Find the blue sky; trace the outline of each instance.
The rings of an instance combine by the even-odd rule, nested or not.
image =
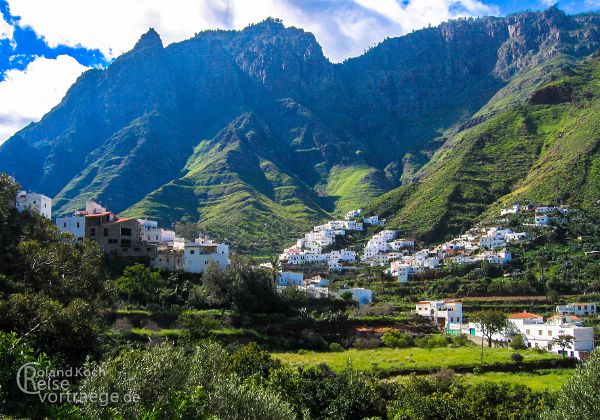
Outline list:
[[[68,88],[84,70],[95,67],[104,67],[117,56],[131,48],[148,27],[155,27],[166,44],[188,38],[201,30],[218,28],[239,29],[270,16],[282,18],[285,24],[300,27],[315,34],[325,53],[334,62],[360,54],[386,37],[396,36],[453,18],[465,16],[503,15],[527,9],[540,10],[552,4],[553,0],[178,0],[174,1],[152,0],[0,0],[0,143],[31,121],[35,121],[59,102]],[[558,3],[560,8],[571,14],[600,9],[600,0],[566,0]]]

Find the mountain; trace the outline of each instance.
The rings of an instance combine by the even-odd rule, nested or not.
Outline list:
[[[463,231],[479,220],[496,218],[501,208],[518,203],[549,204],[568,203],[600,216],[600,54],[595,54],[582,63],[558,75],[532,92],[524,103],[516,103],[453,134],[415,176],[415,181],[385,194],[369,203],[366,210],[389,217],[389,225],[415,233],[425,239],[440,239]]]
[[[545,11],[523,13],[501,18],[461,19],[385,41],[358,57],[336,65],[327,60],[313,35],[271,19],[239,31],[208,31],[166,47],[153,29],[142,36],[136,46],[105,69],[85,72],[70,89],[61,103],[39,121],[24,128],[0,147],[0,170],[13,174],[25,187],[53,196],[58,215],[80,208],[86,200],[94,199],[118,213],[158,218],[162,224],[199,222],[201,228],[246,249],[273,250],[316,222],[376,199],[370,207],[400,221],[413,205],[426,215],[430,204],[414,205],[423,194],[440,194],[425,187],[439,168],[446,170],[445,153],[470,153],[454,145],[483,124],[491,124],[498,118],[525,118],[515,113],[541,85],[574,67],[600,46],[600,17],[595,14],[569,16],[554,7]],[[522,171],[531,167],[535,155],[527,144],[520,157]],[[469,221],[484,211],[492,198],[487,198],[464,219]],[[425,235],[439,229],[399,223]],[[446,219],[437,212],[431,219],[440,224]],[[439,202],[454,203],[450,192]]]

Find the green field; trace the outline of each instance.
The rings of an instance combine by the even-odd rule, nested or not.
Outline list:
[[[523,385],[528,387],[535,391],[559,391],[563,384],[574,374],[575,370],[570,368],[565,368],[561,369],[542,369],[529,372],[512,373],[508,372],[488,372],[477,375],[473,374],[461,374],[457,375],[465,384],[477,384],[485,382],[496,382],[494,383],[506,382],[515,385]],[[412,375],[403,375],[390,378],[391,381],[403,383],[410,379]]]
[[[545,390],[556,391],[560,390],[561,386],[573,375],[575,369],[543,369],[527,373],[490,372],[484,373],[480,375],[468,374],[462,376],[467,383],[477,383],[489,381],[496,382],[507,382],[513,384],[525,385],[535,391],[541,391]]]
[[[475,346],[452,348],[448,347],[428,349],[415,348],[397,349],[383,348],[364,350],[353,349],[342,352],[308,352],[304,354],[292,353],[273,353],[274,357],[293,365],[315,365],[326,363],[335,370],[341,370],[350,364],[354,369],[365,371],[378,370],[382,371],[411,370],[433,370],[437,368],[453,368],[475,366],[480,366],[480,348]],[[512,364],[511,355],[516,352],[512,349],[492,348],[484,348],[484,365],[493,365],[497,364],[504,365]],[[518,352],[524,356],[524,362],[544,360],[558,360],[559,356],[548,353],[540,353],[526,350]]]

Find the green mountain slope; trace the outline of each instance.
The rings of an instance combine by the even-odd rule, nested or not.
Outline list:
[[[570,16],[553,7],[544,11],[521,13],[500,18],[460,19],[384,41],[361,56],[336,64],[329,62],[313,35],[272,18],[239,31],[206,31],[184,41],[164,46],[157,32],[149,30],[130,51],[114,60],[108,68],[86,71],[69,90],[62,102],[36,123],[29,125],[0,146],[0,170],[14,175],[25,188],[45,193],[55,199],[55,216],[80,208],[86,200],[95,199],[117,213],[158,218],[162,225],[199,222],[202,229],[250,249],[272,250],[311,225],[359,206],[392,189],[392,201],[378,200],[389,215],[423,233],[454,231],[469,223],[499,197],[509,193],[537,163],[544,146],[530,106],[521,107],[539,86],[569,74],[577,63],[600,47],[600,16],[594,13]],[[515,144],[506,149],[504,138],[514,138]],[[517,172],[506,175],[501,171],[512,168]]]
[[[600,196],[600,58],[596,56],[569,71],[569,75],[563,75],[533,91],[525,104],[511,105],[481,122],[454,134],[421,170],[415,183],[398,188],[372,201],[367,210],[389,217],[389,225],[413,232],[427,239],[438,239],[464,230],[482,217],[493,218],[502,206],[523,202],[544,203],[567,202],[593,211],[597,209]]]

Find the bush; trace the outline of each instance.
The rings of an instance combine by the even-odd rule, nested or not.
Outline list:
[[[510,347],[515,350],[519,350],[526,349],[527,347],[523,336],[524,335],[518,334],[514,336],[513,335]]]
[[[377,338],[364,338],[360,337],[355,339],[353,343],[353,347],[359,349],[372,349],[380,347],[381,343],[381,341]]]
[[[524,358],[523,355],[520,354],[515,352],[511,355],[511,359],[516,363],[520,363],[522,362]]]
[[[389,330],[382,336],[381,340],[386,347],[395,348],[407,348],[413,346],[414,342],[413,338],[409,334],[405,333],[395,330]]]
[[[331,343],[329,346],[330,351],[333,352],[343,352],[344,350],[344,348],[338,343]]]
[[[482,368],[476,366],[476,367],[473,368],[473,372],[475,375],[479,375],[483,373],[483,372]]]

